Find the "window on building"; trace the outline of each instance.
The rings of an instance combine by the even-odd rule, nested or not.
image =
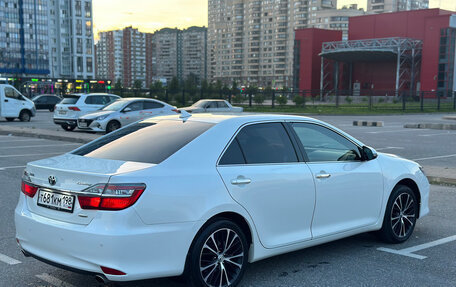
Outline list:
[[[85,2],[85,17],[87,18],[91,18],[91,2]]]

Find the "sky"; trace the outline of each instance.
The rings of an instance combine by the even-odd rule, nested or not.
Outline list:
[[[117,29],[121,29],[128,26],[133,26],[143,32],[153,32],[165,27],[176,28],[186,28],[192,26],[207,26],[208,0],[107,0],[93,0],[94,24],[95,36],[100,31],[107,31]],[[439,8],[456,11],[456,0],[430,0],[430,8]],[[357,3],[360,8],[365,8],[367,4],[367,0],[338,0],[338,4],[339,8],[347,4]]]

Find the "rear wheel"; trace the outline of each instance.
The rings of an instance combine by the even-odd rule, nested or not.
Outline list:
[[[110,133],[120,128],[121,126],[119,122],[115,121],[110,121],[112,122],[109,122],[106,128],[106,133]]]
[[[54,112],[55,108],[56,107],[50,107],[49,110],[50,112]]]
[[[15,118],[8,117],[5,119],[9,122],[11,122],[15,120]]]
[[[410,237],[413,232],[418,214],[418,202],[414,193],[408,186],[398,185],[393,191],[389,199],[386,209],[382,228],[379,232],[380,237],[385,241],[391,243],[401,243],[406,241]]]
[[[220,220],[210,224],[196,237],[195,241],[190,250],[188,255],[185,274],[191,286],[222,286],[226,287],[237,286],[241,280],[245,270],[248,260],[248,243],[245,235],[238,225],[228,220]]]
[[[66,124],[62,124],[61,127],[66,131],[72,131],[77,127],[75,126]]]
[[[31,115],[29,111],[24,110],[23,112],[22,110],[19,116],[19,120],[22,122],[29,122],[31,119]]]

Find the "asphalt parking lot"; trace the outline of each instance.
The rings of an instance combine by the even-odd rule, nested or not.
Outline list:
[[[402,245],[390,245],[382,243],[372,234],[363,234],[323,245],[264,260],[250,265],[241,286],[456,286],[456,262],[453,257],[456,252],[456,226],[453,221],[456,216],[456,187],[432,186],[430,207],[432,213],[419,221],[412,238]],[[23,256],[17,248],[13,218],[13,213],[20,191],[20,183],[22,171],[27,162],[66,152],[76,148],[79,144],[21,137],[0,136],[0,182],[4,183],[1,191],[0,212],[0,286],[100,286],[93,277],[73,273],[56,268]],[[378,149],[406,155],[410,158],[446,156],[422,161],[438,165],[454,164],[454,158],[448,155],[456,154],[454,143],[455,136],[454,132],[445,135],[442,131],[419,130],[401,133],[399,125],[386,128],[362,128],[349,126],[350,120],[342,118],[320,117],[324,120],[331,122]],[[186,285],[177,280],[166,278],[122,284],[110,284],[110,286],[157,286],[181,287]],[[437,143],[443,150],[434,150]],[[441,135],[431,135],[440,131]],[[415,147],[411,149],[407,145]]]

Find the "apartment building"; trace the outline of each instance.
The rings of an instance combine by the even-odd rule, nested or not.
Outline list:
[[[47,76],[57,78],[79,78],[88,79],[94,77],[94,50],[93,37],[92,0],[0,0],[0,74],[18,76]]]
[[[96,46],[96,66],[97,70],[96,72],[97,78],[108,79],[115,83],[120,80],[121,82],[123,79],[123,30],[114,30],[116,31],[100,32],[99,35],[99,40]]]
[[[154,33],[153,40],[154,46],[153,57],[155,62],[154,69],[154,76],[161,78],[166,78],[169,82],[174,76],[180,80],[184,80],[190,75],[196,76],[197,82],[207,78],[207,28],[203,27],[190,27],[184,30],[165,28]]]
[[[429,9],[429,0],[368,0],[367,7],[367,13],[380,13],[393,12],[404,11],[424,9]]]
[[[139,32],[138,30],[131,27],[128,27],[123,30],[123,84],[128,87],[132,87],[137,81],[141,82],[141,87],[146,87],[146,65],[151,65],[151,63],[146,63],[146,33]]]
[[[208,20],[209,24],[208,31],[208,38],[210,66],[210,76],[212,80],[220,80],[228,84],[234,81],[243,84],[263,86],[286,87],[291,87],[293,80],[294,34],[295,29],[306,28],[312,15],[316,19],[317,11],[336,8],[337,0],[228,0],[224,1],[216,0],[209,0]]]
[[[348,7],[344,7],[341,9],[322,9],[314,12],[312,17],[311,22],[308,26],[310,28],[316,28],[332,30],[338,30],[342,31],[342,40],[348,40],[348,32],[349,18],[355,16],[361,16],[367,13],[363,10],[358,8],[356,4],[353,4]]]

